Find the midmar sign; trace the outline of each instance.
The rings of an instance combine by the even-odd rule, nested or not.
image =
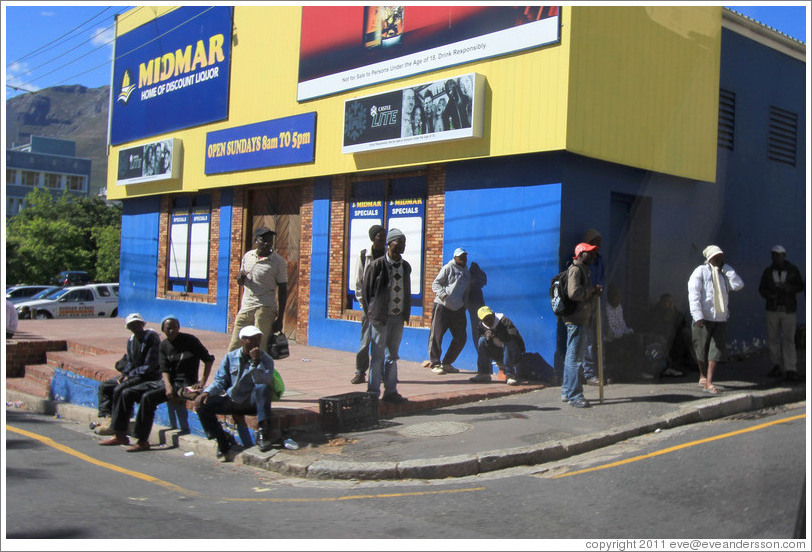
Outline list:
[[[232,6],[184,6],[176,9],[117,38],[115,48],[116,58],[112,83],[113,97],[110,136],[110,142],[114,145],[227,118],[232,20]]]
[[[347,100],[344,105],[344,133],[342,153],[356,153],[388,148],[420,145],[444,141],[475,138],[481,138],[483,131],[485,77],[476,73],[470,73],[380,94]]]

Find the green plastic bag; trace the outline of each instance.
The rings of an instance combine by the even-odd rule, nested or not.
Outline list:
[[[281,376],[279,372],[274,369],[273,376],[273,384],[272,401],[280,400],[285,390],[285,386]]]

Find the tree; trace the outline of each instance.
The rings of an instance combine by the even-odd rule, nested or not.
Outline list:
[[[7,221],[7,282],[12,283],[24,282],[29,284],[48,283],[62,270],[86,270],[94,280],[113,282],[118,281],[118,262],[121,216],[121,207],[117,205],[108,205],[98,197],[87,197],[72,199],[67,193],[56,197],[45,189],[35,189],[26,196],[27,207]]]

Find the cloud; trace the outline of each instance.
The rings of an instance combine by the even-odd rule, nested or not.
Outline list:
[[[10,87],[23,89],[25,91],[35,91],[40,90],[40,87],[29,83],[23,78],[16,75],[24,75],[28,70],[28,65],[25,63],[13,62],[7,67],[6,80],[6,85]]]
[[[91,36],[91,42],[93,46],[99,46],[103,45],[108,44],[112,45],[112,43],[115,38],[115,27],[109,27],[107,28],[97,28]]]

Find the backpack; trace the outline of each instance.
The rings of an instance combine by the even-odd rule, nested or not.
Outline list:
[[[555,315],[560,316],[568,316],[575,312],[577,303],[569,298],[567,294],[567,276],[569,267],[552,278],[549,292],[552,310]]]

